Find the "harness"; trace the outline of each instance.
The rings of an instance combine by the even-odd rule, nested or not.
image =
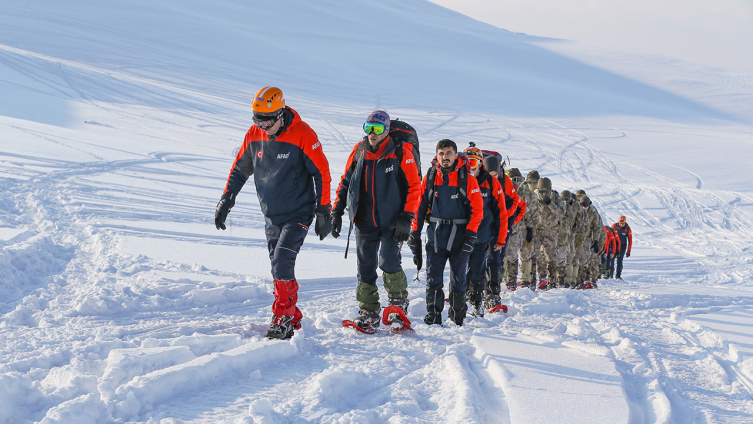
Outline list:
[[[435,224],[435,235],[441,225],[452,225],[452,227],[448,241],[447,250],[451,250],[457,231],[457,226],[468,223],[470,219],[445,219],[434,217],[430,215],[428,221]],[[435,184],[437,169],[437,159],[433,158],[431,167],[427,172],[427,180],[426,185],[428,188],[425,195],[425,199],[428,204],[431,200],[431,209],[435,210],[436,203],[435,190]],[[464,154],[460,153],[457,156],[463,157],[466,164],[458,169],[458,187],[459,193],[462,197],[463,203],[467,202],[467,181],[468,169],[467,165],[468,161]],[[438,246],[435,239],[434,247],[436,252],[438,252]]]

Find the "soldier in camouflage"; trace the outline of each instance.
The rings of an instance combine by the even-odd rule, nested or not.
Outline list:
[[[528,287],[532,290],[536,290],[536,276],[535,265],[538,261],[540,253],[540,244],[537,246],[535,242],[537,229],[541,218],[541,208],[535,192],[540,178],[539,173],[535,170],[528,172],[527,177],[522,186],[527,188],[533,194],[530,204],[536,204],[539,210],[538,219],[531,221],[533,227],[526,227],[526,235],[523,241],[520,253],[521,287]]]
[[[541,280],[539,288],[548,289],[549,283],[549,267],[556,268],[557,264],[557,259],[556,254],[558,234],[558,228],[563,218],[563,211],[552,198],[551,180],[547,177],[539,179],[535,192],[539,203],[540,217],[536,232],[534,239],[534,249],[544,251],[539,256],[538,267]]]
[[[557,191],[552,191],[552,200],[561,208],[563,215],[558,228],[557,245],[555,253],[556,261],[550,265],[549,272],[550,276],[550,287],[570,287],[566,284],[567,260],[571,250],[575,217],[573,209],[567,202],[564,195],[560,195]],[[563,194],[567,194],[569,199],[569,192],[563,190]]]
[[[525,203],[525,213],[522,219],[515,224],[508,239],[506,254],[505,258],[506,280],[507,287],[514,291],[517,287],[518,260],[523,254],[522,250],[524,242],[528,242],[532,245],[534,234],[534,228],[538,225],[539,217],[539,207],[535,193],[524,184],[524,179],[518,168],[510,168],[508,175],[514,183],[519,196]]]
[[[579,197],[581,207],[587,212],[588,218],[588,227],[584,241],[584,251],[586,252],[582,258],[583,260],[580,265],[579,279],[585,285],[590,280],[590,287],[596,287],[596,280],[598,276],[600,263],[599,254],[603,249],[606,239],[606,234],[603,226],[603,222],[600,215],[584,191],[579,190],[583,192]]]
[[[578,284],[578,275],[580,260],[584,255],[584,241],[588,226],[588,214],[581,206],[575,195],[568,191],[563,191],[562,197],[567,199],[566,201],[573,214],[573,222],[571,244],[566,263],[566,272],[565,285],[575,289]]]

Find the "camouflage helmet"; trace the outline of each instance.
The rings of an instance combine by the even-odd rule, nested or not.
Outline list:
[[[551,190],[552,187],[550,178],[545,177],[538,180],[537,189],[542,190],[542,189],[546,189]]]
[[[508,176],[514,181],[515,181],[515,178],[520,178],[521,182],[523,179],[522,174],[518,168],[511,168],[507,173]]]
[[[496,156],[490,155],[483,159],[483,164],[484,166],[488,172],[495,172],[499,173],[500,171],[500,164],[499,160]]]
[[[540,179],[540,175],[539,174],[536,170],[533,170],[528,173],[527,178],[528,181],[537,181]]]
[[[589,197],[585,195],[584,195],[580,198],[580,202],[582,206],[587,206],[591,205],[591,202]]]
[[[581,189],[576,192],[576,195],[579,200],[580,199],[585,196],[586,196],[586,192],[583,190]]]
[[[563,190],[560,194],[560,195],[563,199],[568,200],[572,197],[572,194],[567,190]]]

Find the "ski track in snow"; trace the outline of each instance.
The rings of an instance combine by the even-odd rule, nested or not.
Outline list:
[[[341,320],[357,314],[355,255],[341,261],[345,240],[308,238],[299,257],[300,306],[304,314],[303,329],[290,341],[264,340],[273,298],[261,216],[250,181],[232,212],[227,233],[213,229],[213,211],[247,122],[246,105],[231,97],[212,94],[211,87],[188,87],[38,53],[29,41],[26,48],[0,47],[0,64],[29,78],[38,87],[77,105],[89,124],[65,128],[0,116],[0,280],[0,422],[235,422],[240,423],[327,422],[468,422],[491,423],[546,422],[580,419],[584,410],[604,414],[587,422],[682,423],[747,422],[753,414],[753,342],[703,317],[749,317],[753,300],[749,284],[753,269],[753,222],[751,193],[710,189],[699,172],[672,165],[681,172],[664,175],[650,162],[603,152],[603,140],[627,143],[640,138],[641,121],[621,123],[620,119],[522,118],[416,108],[396,111],[396,115],[419,128],[424,164],[429,164],[433,141],[448,138],[501,152],[525,173],[532,168],[552,178],[556,190],[585,188],[609,225],[621,214],[629,215],[636,242],[633,257],[626,260],[625,282],[603,282],[597,291],[506,292],[509,313],[469,319],[464,327],[423,325],[425,273],[407,270],[415,333],[365,335],[340,327]],[[323,106],[305,100],[293,105],[317,131],[330,157],[334,190],[364,113],[334,104]],[[728,80],[723,92],[748,88],[746,78]],[[572,410],[548,408],[556,400],[578,399]],[[663,130],[683,135],[689,124],[666,123]],[[535,388],[536,384],[565,380],[565,387]],[[543,355],[535,360],[526,356],[525,346]],[[569,384],[592,391],[575,394]],[[511,346],[523,346],[522,356],[516,356]],[[532,375],[520,386],[522,371]]]

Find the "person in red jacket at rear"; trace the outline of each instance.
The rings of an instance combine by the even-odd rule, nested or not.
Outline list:
[[[607,226],[604,226],[607,238],[601,257],[602,273],[603,278],[608,279],[612,278],[614,271],[614,266],[615,258],[620,249],[620,242],[619,237],[613,229]]]
[[[260,207],[265,219],[265,230],[274,281],[274,292],[275,300],[272,306],[273,318],[265,337],[277,339],[284,339],[292,337],[294,330],[300,328],[301,312],[296,305],[298,296],[298,285],[294,271],[296,258],[312,222],[316,216],[315,231],[322,241],[331,231],[330,202],[330,181],[329,165],[316,134],[300,117],[295,110],[285,106],[282,90],[275,87],[264,87],[255,95],[252,106],[254,124],[248,131],[231,169],[224,192],[215,212],[215,224],[217,229],[226,230],[225,222],[238,194],[249,178],[253,175]]]
[[[424,322],[429,325],[442,323],[441,313],[444,307],[444,269],[449,260],[451,270],[449,299],[450,307],[448,316],[457,326],[462,326],[467,310],[466,298],[467,284],[467,269],[470,255],[478,238],[477,233],[483,217],[484,202],[476,179],[470,172],[466,159],[458,155],[456,142],[448,139],[439,140],[436,149],[436,159],[421,183],[421,198],[416,219],[413,223],[413,230],[408,242],[414,256],[414,261],[418,266],[422,260],[421,232],[425,221],[429,223],[427,233],[428,241],[426,245],[427,265],[427,285],[426,292],[427,314],[424,318]]]
[[[615,279],[621,279],[621,274],[623,267],[623,261],[624,257],[630,257],[633,242],[632,241],[632,232],[629,226],[626,222],[626,216],[620,216],[619,221],[613,224],[612,228],[616,231],[621,243],[620,249],[618,255],[616,255],[617,259]]]

